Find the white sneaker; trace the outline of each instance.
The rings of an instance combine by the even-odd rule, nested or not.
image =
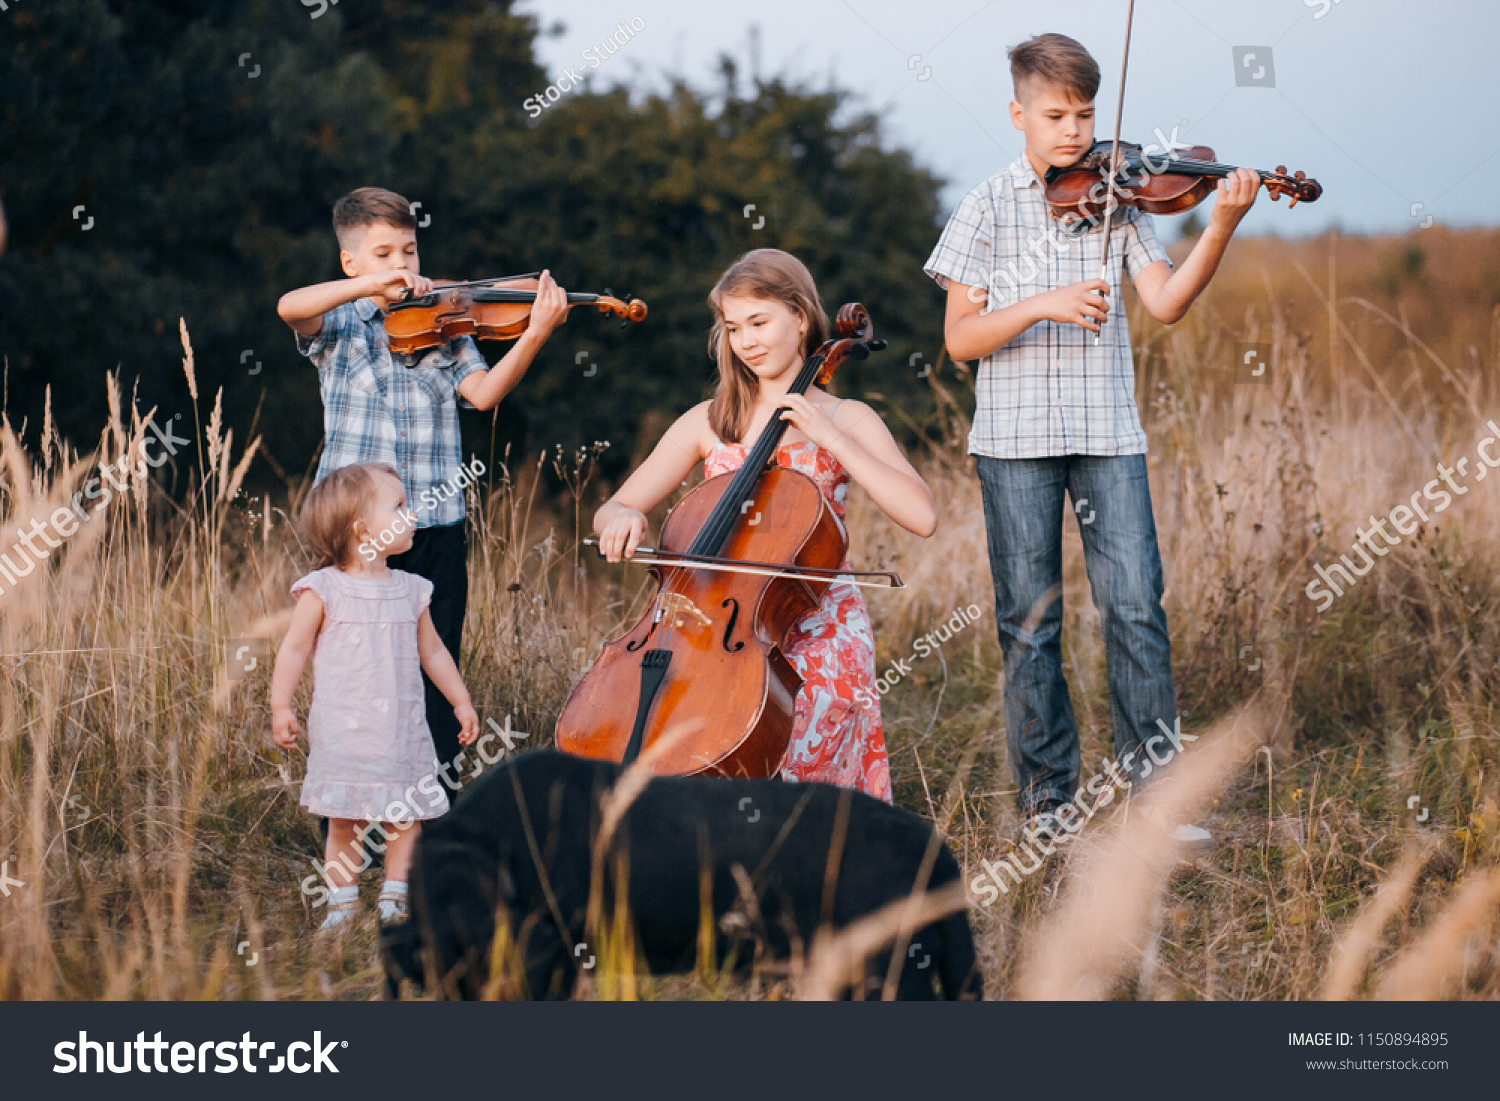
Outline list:
[[[1207,830],[1197,826],[1186,824],[1179,824],[1172,829],[1172,835],[1175,840],[1183,844],[1191,846],[1212,846],[1213,842],[1211,833]]]
[[[408,888],[406,882],[387,880],[383,886],[378,902],[381,924],[406,921],[408,916]]]
[[[1195,825],[1166,821],[1168,831],[1174,840],[1187,847],[1195,849],[1213,848],[1212,834],[1207,830]],[[1148,817],[1154,820],[1162,813],[1159,809],[1153,809],[1145,812]]]
[[[359,906],[357,884],[335,889],[329,896],[327,915],[319,927],[320,933],[337,931],[353,923],[357,919]]]

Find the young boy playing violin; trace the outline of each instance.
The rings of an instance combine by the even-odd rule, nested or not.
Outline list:
[[[1234,230],[1253,204],[1261,179],[1243,167],[1221,182],[1208,226],[1180,268],[1174,271],[1146,213],[1118,208],[1109,226],[1108,279],[1098,279],[1106,229],[1098,226],[1072,239],[1060,235],[1045,203],[1043,178],[1049,167],[1072,165],[1093,146],[1099,67],[1081,44],[1063,35],[1045,33],[1009,51],[1015,98],[1009,107],[1012,124],[1025,134],[1025,154],[963,197],[924,268],[947,292],[944,341],[954,360],[979,359],[976,412],[968,443],[980,479],[999,638],[1006,652],[1004,701],[1009,753],[1031,839],[1041,830],[1056,835],[1064,820],[1051,812],[1075,799],[1080,767],[1079,737],[1061,664],[1062,578],[1061,533],[1065,492],[1078,516],[1086,565],[1105,639],[1108,691],[1116,754],[1127,777],[1138,777],[1148,754],[1157,765],[1170,758],[1165,732],[1179,731],[1167,623],[1161,604],[1163,580],[1144,455],[1148,445],[1138,416],[1128,324],[1124,311],[1111,312],[1127,269],[1143,306],[1164,325],[1179,321],[1213,275]],[[1207,831],[1178,825],[1179,841],[1207,842]]]
[[[453,490],[462,466],[458,407],[491,410],[517,385],[548,336],[567,319],[566,295],[545,270],[541,275],[530,326],[492,369],[481,355],[472,337],[463,336],[427,353],[409,367],[393,358],[384,327],[384,312],[407,293],[418,297],[434,290],[434,282],[420,274],[415,218],[408,200],[386,189],[360,188],[337,200],[332,213],[345,278],[288,292],[279,302],[278,313],[295,330],[298,350],[318,367],[324,412],[325,442],[315,482],[320,482],[333,470],[356,463],[387,462],[399,471],[407,502],[437,502],[412,514],[415,530],[410,550],[388,558],[388,566],[425,577],[433,583],[430,612],[436,631],[457,664],[467,597],[464,495]],[[440,770],[458,757],[460,725],[451,706],[424,672],[425,707]]]

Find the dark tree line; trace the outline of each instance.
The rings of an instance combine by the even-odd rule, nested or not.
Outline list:
[[[469,414],[465,444],[483,454],[509,440],[528,451],[612,440],[605,469],[618,474],[637,448],[643,418],[675,416],[712,385],[706,294],[722,269],[744,250],[770,245],[794,252],[814,271],[830,314],[845,300],[863,300],[892,349],[845,371],[836,391],[883,398],[919,414],[929,392],[907,360],[918,351],[931,363],[941,347],[942,294],[919,270],[941,228],[937,179],[883,142],[876,119],[851,111],[847,92],[741,79],[731,58],[721,59],[721,88],[703,91],[674,80],[664,96],[583,89],[531,119],[522,102],[550,80],[532,54],[541,27],[503,2],[344,0],[313,19],[318,6],[294,0],[17,0],[0,19],[0,189],[9,217],[9,248],[0,265],[0,348],[7,365],[6,411],[35,440],[47,385],[62,433],[89,448],[107,414],[103,372],[119,367],[146,404],[177,412],[190,402],[180,367],[178,317],[185,318],[195,347],[200,395],[224,385],[229,423],[243,433],[254,420],[271,457],[292,475],[304,470],[322,435],[316,374],[298,354],[274,304],[287,289],[340,276],[329,211],[335,198],[359,185],[387,186],[421,203],[419,241],[425,274],[463,279],[550,267],[568,289],[633,293],[649,302],[650,318],[629,330],[576,308],[496,416]],[[505,345],[480,345],[493,362]]]

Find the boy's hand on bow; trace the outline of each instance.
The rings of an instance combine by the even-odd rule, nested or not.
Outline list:
[[[539,277],[535,303],[531,318],[531,325],[537,328],[539,334],[545,337],[566,321],[568,314],[566,291],[554,281],[549,270],[544,270]]]
[[[1033,297],[1042,318],[1061,324],[1073,324],[1093,332],[1098,332],[1109,310],[1109,284],[1101,279],[1094,279],[1062,287]]]
[[[1216,200],[1210,216],[1210,223],[1228,232],[1233,231],[1254,203],[1262,182],[1258,173],[1251,169],[1240,167],[1217,184]]]
[[[432,280],[404,269],[394,269],[382,272],[373,273],[365,277],[367,284],[366,296],[379,296],[393,304],[402,301],[408,288],[412,291],[412,297],[420,297],[432,292],[436,286]]]

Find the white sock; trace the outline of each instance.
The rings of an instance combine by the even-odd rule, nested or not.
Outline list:
[[[351,884],[346,886],[334,888],[329,897],[330,904],[348,903],[357,901],[359,893],[358,884]]]
[[[403,881],[396,881],[387,879],[383,885],[378,907],[381,919],[386,922],[392,920],[401,913],[408,895],[407,883]]]

